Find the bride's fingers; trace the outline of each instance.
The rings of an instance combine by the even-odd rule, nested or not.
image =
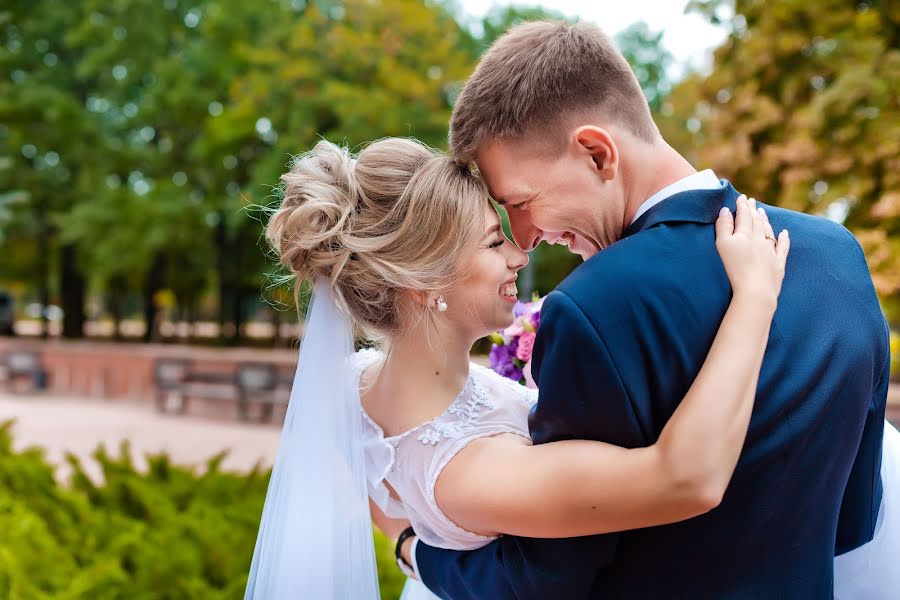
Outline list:
[[[754,238],[764,238],[765,232],[762,218],[760,211],[757,207],[755,199],[750,199],[749,205],[751,209],[752,216],[753,230],[752,234]]]
[[[788,230],[783,230],[779,235],[775,250],[781,266],[784,268],[786,264],[786,260],[791,246]]]
[[[750,237],[752,234],[752,217],[750,213],[746,196],[742,195],[736,200],[736,210],[734,234],[741,234]]]
[[[715,224],[716,236],[717,239],[721,239],[729,237],[734,234],[734,219],[731,212],[727,207],[723,207],[720,212]]]
[[[770,223],[767,215],[763,208],[758,209],[763,222],[764,232],[765,237],[770,240],[773,244],[773,249],[776,242],[776,237],[773,229]]]

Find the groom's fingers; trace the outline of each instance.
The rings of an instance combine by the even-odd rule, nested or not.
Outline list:
[[[715,224],[716,232],[716,238],[721,239],[729,237],[734,234],[734,219],[731,212],[727,207],[723,207],[720,212]]]

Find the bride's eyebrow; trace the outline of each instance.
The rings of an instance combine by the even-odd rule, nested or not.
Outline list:
[[[490,227],[485,233],[485,237],[488,237],[499,231],[501,227],[499,223],[496,223]]]

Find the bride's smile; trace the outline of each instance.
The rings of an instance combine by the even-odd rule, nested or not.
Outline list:
[[[469,331],[473,340],[508,326],[513,320],[512,307],[518,299],[517,279],[519,270],[528,264],[528,256],[503,234],[499,216],[493,206],[485,199],[485,233],[479,244],[463,257],[460,283],[445,296],[449,307],[447,316],[458,323],[459,327]]]

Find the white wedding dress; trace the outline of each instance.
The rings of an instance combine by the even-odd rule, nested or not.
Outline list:
[[[388,517],[409,519],[420,540],[431,546],[455,550],[470,550],[482,547],[494,539],[470,532],[453,523],[439,508],[435,499],[435,483],[445,465],[472,440],[501,433],[513,433],[530,440],[527,422],[528,412],[537,399],[537,391],[526,388],[482,366],[472,363],[468,380],[463,390],[442,415],[400,435],[388,437],[360,405],[363,422],[363,434],[369,495]],[[839,600],[886,600],[900,597],[900,565],[895,564],[900,556],[900,433],[886,421],[882,469],[884,495],[873,541],[835,559],[835,598]],[[354,370],[358,385],[362,372],[384,360],[383,354],[373,350],[363,350],[354,355]],[[416,580],[407,580],[401,600],[438,600],[425,586]],[[401,498],[402,502],[390,494],[389,487]]]
[[[363,434],[369,495],[388,517],[409,519],[420,540],[434,547],[458,550],[469,550],[481,547],[495,539],[470,532],[456,525],[440,510],[435,499],[435,483],[445,465],[472,440],[503,433],[516,434],[530,440],[527,422],[528,411],[537,399],[537,392],[520,385],[482,366],[472,363],[468,379],[462,391],[442,415],[400,435],[388,437],[359,404],[363,417]],[[355,373],[358,379],[367,368],[383,361],[383,354],[373,350],[362,350],[355,355]],[[402,600],[434,600],[438,598],[417,580],[409,580],[403,592]],[[390,494],[388,486],[402,499],[402,503]]]

